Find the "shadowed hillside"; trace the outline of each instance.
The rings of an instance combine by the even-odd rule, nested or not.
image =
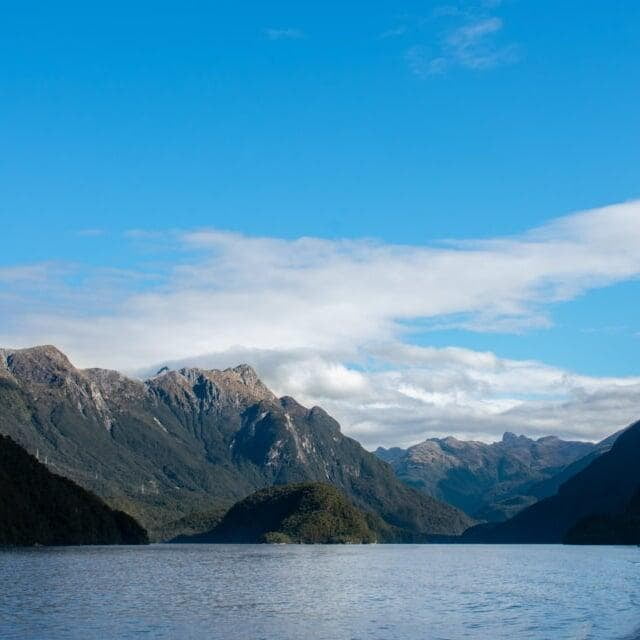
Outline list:
[[[633,497],[622,514],[608,515],[594,515],[581,519],[568,531],[564,538],[565,544],[602,544],[627,545],[640,544],[640,489]]]
[[[605,528],[608,521],[613,531],[617,526],[618,516],[632,518],[636,503],[631,500],[640,487],[640,421],[624,431],[616,440],[611,449],[594,460],[585,468],[561,485],[558,493],[527,508],[508,521],[494,525],[478,525],[465,532],[463,540],[476,542],[519,543],[558,543],[563,541],[571,531],[569,540],[573,541],[593,535],[597,538],[598,521]]]
[[[0,436],[0,545],[74,545],[97,544],[143,544],[148,542],[146,532],[127,514],[110,509],[98,498],[67,479],[53,474],[8,437]]]

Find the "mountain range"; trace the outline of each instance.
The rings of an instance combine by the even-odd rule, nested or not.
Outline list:
[[[640,514],[640,422],[596,444],[547,437],[534,440],[508,433],[497,443],[465,442],[453,438],[431,439],[407,449],[377,449],[375,456],[341,433],[338,423],[319,407],[306,408],[288,396],[277,398],[247,364],[223,370],[163,369],[147,380],[133,379],[111,370],[75,368],[63,353],[51,346],[0,351],[0,433],[9,436],[0,440],[0,504],[3,527],[15,538],[44,543],[115,541],[147,538],[133,518],[149,531],[151,539],[232,540],[245,528],[246,537],[272,541],[419,541],[453,539],[468,542],[534,542],[609,543],[637,540]],[[56,512],[86,516],[87,532],[72,515],[57,518]],[[269,515],[273,509],[283,516],[277,522]],[[255,521],[256,530],[246,529],[248,521]]]
[[[591,461],[588,465],[563,483],[556,494],[533,504],[505,522],[476,525],[463,534],[463,542],[520,543],[598,542],[613,542],[618,539],[640,538],[638,514],[638,493],[640,486],[640,421],[630,426],[619,435],[609,450]]]
[[[460,510],[410,487],[396,477],[390,466],[341,433],[338,423],[319,407],[305,408],[290,397],[277,398],[246,364],[222,371],[185,368],[177,371],[163,370],[147,381],[132,379],[110,369],[78,369],[54,346],[42,346],[24,349],[0,350],[0,432],[10,436],[50,469],[100,496],[112,507],[133,515],[156,540],[207,529],[235,502],[257,490],[274,485],[307,482],[324,482],[339,488],[356,507],[378,516],[389,526],[405,532],[412,540],[434,534],[460,534],[474,522]]]
[[[501,441],[489,444],[475,441],[462,441],[453,437],[428,439],[407,449],[393,448],[389,449],[377,448],[376,455],[391,465],[397,476],[407,484],[427,494],[457,507],[476,519],[484,521],[500,521],[508,519],[524,508],[556,492],[561,483],[611,447],[615,437],[609,438],[601,443],[566,441],[553,436],[543,437],[536,440],[506,432]]]

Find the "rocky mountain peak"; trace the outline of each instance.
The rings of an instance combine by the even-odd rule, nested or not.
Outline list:
[[[182,405],[186,402],[200,410],[218,409],[224,406],[245,407],[263,401],[277,403],[277,398],[261,381],[254,370],[246,364],[223,370],[209,370],[192,367],[181,368],[177,371],[169,370],[162,370],[155,376],[145,382],[150,388],[159,392],[162,396],[175,398],[177,403]]]
[[[250,365],[242,363],[243,364],[238,365],[235,367],[226,369],[225,372],[232,372],[238,375],[243,382],[248,385],[254,385],[260,381],[256,372]]]
[[[264,400],[272,402],[277,402],[277,398],[266,385],[262,382],[253,368],[246,364],[242,364],[235,367],[222,370],[211,370],[206,372],[207,376],[219,386],[230,392],[239,394],[239,396],[256,401]]]
[[[105,399],[109,399],[118,404],[136,398],[141,398],[145,392],[145,385],[140,381],[129,378],[117,371],[98,368],[91,368],[81,371],[89,381],[91,390],[95,400],[97,395],[101,395]]]
[[[534,486],[553,477],[562,469],[591,453],[594,447],[591,443],[565,441],[555,437],[547,437],[534,440],[523,435],[506,432],[500,441],[489,444],[483,442],[459,440],[453,437],[430,439],[404,450],[400,449],[391,450],[379,449],[376,454],[391,465],[398,476],[412,486],[418,487],[427,494],[446,501],[481,519],[502,519],[530,503],[535,498],[531,491]]]
[[[502,443],[506,445],[516,445],[531,442],[530,439],[523,435],[517,435],[508,431],[503,434]]]
[[[291,411],[302,410],[306,411],[306,409],[296,401],[293,397],[289,396],[284,396],[280,398],[280,404],[283,408],[283,409]]]
[[[43,345],[28,348],[12,350],[3,349],[3,358],[6,368],[17,377],[38,383],[52,383],[59,382],[77,371],[65,355],[55,347],[51,345]]]
[[[460,440],[454,436],[448,436],[438,441],[437,439],[436,442],[440,445],[444,445],[449,448],[453,449],[462,448],[466,448],[474,443],[471,441],[464,441]]]

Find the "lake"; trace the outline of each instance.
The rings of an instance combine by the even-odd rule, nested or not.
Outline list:
[[[126,638],[323,639],[505,639],[632,639],[640,636],[640,549],[635,547],[605,547],[442,545],[301,546],[289,545],[153,545],[146,547],[85,547],[41,548],[0,552],[0,637],[6,640],[17,638],[70,639]]]

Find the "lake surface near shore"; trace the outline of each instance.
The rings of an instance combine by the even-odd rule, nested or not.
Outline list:
[[[607,547],[440,545],[299,546],[293,545],[153,545],[146,547],[74,547],[0,551],[0,639],[78,639],[129,638],[292,639],[361,640],[428,639],[634,639],[640,637],[640,548],[633,547]]]

